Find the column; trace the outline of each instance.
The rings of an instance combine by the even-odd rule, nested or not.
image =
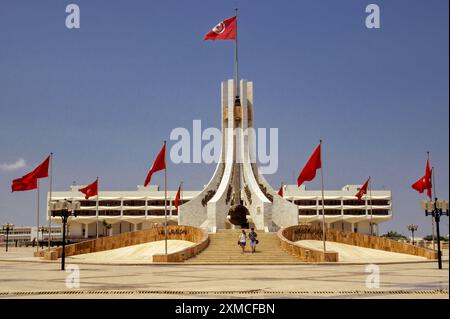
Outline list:
[[[89,234],[89,224],[85,224],[85,233],[84,238],[88,238]]]

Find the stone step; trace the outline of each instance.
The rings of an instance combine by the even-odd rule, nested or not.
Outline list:
[[[244,254],[241,249],[237,244],[241,230],[236,230],[220,230],[216,233],[209,234],[210,243],[206,249],[201,253],[185,262],[191,264],[295,264],[301,262],[297,258],[281,250],[279,241],[276,233],[258,233],[258,237],[259,243],[256,248],[256,253],[251,254],[249,240],[247,240],[246,251]]]

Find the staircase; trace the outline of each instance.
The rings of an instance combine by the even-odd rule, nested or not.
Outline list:
[[[216,233],[209,233],[210,242],[208,247],[202,252],[196,256],[185,261],[186,264],[296,264],[302,261],[281,250],[278,238],[276,233],[257,232],[259,243],[256,247],[256,252],[252,254],[248,238],[244,255],[241,248],[237,243],[241,230],[238,229],[234,230],[220,230]]]

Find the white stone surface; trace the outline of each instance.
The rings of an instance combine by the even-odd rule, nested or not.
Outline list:
[[[67,262],[80,263],[108,263],[113,264],[117,263],[124,264],[145,264],[152,263],[152,256],[156,254],[165,254],[165,241],[157,241],[143,244],[134,245],[110,250],[92,253],[73,256],[67,258]],[[168,253],[173,253],[194,245],[192,242],[180,240],[168,240]]]
[[[346,244],[326,241],[326,247],[327,251],[336,251],[339,255],[339,262],[351,262],[360,263],[365,262],[369,263],[386,262],[399,262],[403,261],[407,262],[416,261],[426,261],[426,258],[407,254],[396,253],[392,252],[355,246]],[[301,246],[312,249],[323,251],[323,242],[316,240],[302,240],[295,243]]]

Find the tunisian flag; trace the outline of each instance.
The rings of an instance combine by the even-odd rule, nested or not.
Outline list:
[[[366,195],[367,193],[368,185],[370,180],[370,176],[360,189],[355,196],[359,199],[357,200],[361,200],[362,196]]]
[[[432,185],[432,170],[430,169],[429,160],[427,160],[426,165],[425,171],[425,175],[418,180],[413,184],[410,186],[414,189],[420,193],[423,193],[425,189],[427,190],[427,194],[430,199],[432,199],[432,193],[431,195]]]
[[[180,205],[181,201],[181,183],[176,194],[174,201],[174,205],[177,210]]]
[[[310,181],[314,179],[316,175],[316,170],[321,168],[321,144],[319,144],[309,159],[305,166],[300,173],[297,180],[298,187],[299,187],[306,181]]]
[[[85,194],[85,198],[86,200],[90,198],[91,197],[98,195],[98,179],[97,179],[92,183],[83,188],[79,189],[80,192],[84,194]]]
[[[156,172],[162,170],[166,169],[165,154],[166,148],[166,144],[165,142],[155,161],[146,178],[144,183],[144,187],[145,187],[150,183],[152,175]]]
[[[280,188],[277,193],[277,194],[282,197],[284,196],[284,187],[282,184]]]
[[[235,40],[236,38],[236,16],[232,17],[222,21],[215,26],[211,31],[206,34],[204,40]]]
[[[12,192],[19,191],[26,191],[30,190],[37,189],[37,179],[31,178],[30,180],[29,175],[32,173],[30,173],[20,178],[12,180]]]
[[[20,178],[13,180],[12,185],[12,192],[19,191],[25,191],[35,189],[37,188],[37,179],[44,178],[48,177],[49,166],[50,160],[50,155],[47,159],[38,166],[31,172],[25,175]]]

